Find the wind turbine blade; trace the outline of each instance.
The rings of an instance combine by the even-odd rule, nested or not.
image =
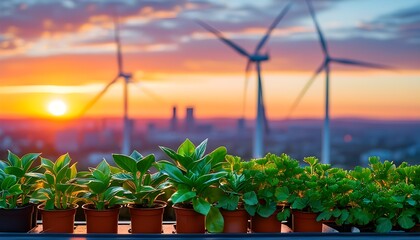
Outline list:
[[[325,55],[328,55],[327,44],[325,39],[321,30],[318,22],[316,18],[315,12],[311,1],[310,0],[306,0],[309,10],[310,13],[313,21],[316,27],[316,28],[319,38],[322,49]]]
[[[111,85],[115,83],[119,78],[119,76],[116,76],[113,80],[106,85],[101,92],[94,97],[83,109],[80,113],[79,116],[80,117],[84,115],[101,97],[108,89]]]
[[[343,64],[359,66],[364,67],[382,69],[392,69],[392,67],[384,65],[371,63],[355,60],[345,59],[331,58],[330,61]]]
[[[286,14],[290,8],[292,4],[292,2],[289,2],[286,6],[275,19],[271,25],[270,26],[265,35],[260,41],[257,46],[255,50],[255,53],[258,53],[261,48],[262,48],[269,38],[271,33],[273,30],[278,24]]]
[[[139,88],[141,91],[154,100],[162,104],[167,104],[167,103],[164,99],[154,92],[148,88],[143,85],[135,84],[135,86]]]
[[[265,106],[263,98],[261,101],[263,103],[261,103],[262,105],[263,119],[264,120],[265,132],[268,133],[270,132],[269,124],[266,114]]]
[[[289,119],[291,115],[298,105],[306,93],[309,88],[312,84],[321,71],[325,68],[325,65],[328,64],[324,62],[314,73],[310,79],[307,82],[301,91],[298,96],[293,103],[293,104],[288,113],[286,119]]]
[[[202,21],[198,20],[196,20],[197,23],[208,31],[212,33],[222,41],[226,44],[231,47],[235,50],[240,54],[247,57],[250,57],[250,54],[249,54],[241,47],[235,43],[230,40],[229,40],[223,36],[221,32]]]
[[[245,71],[245,80],[244,84],[243,101],[243,105],[242,114],[243,118],[245,118],[246,100],[247,93],[247,89],[249,81],[249,77],[250,71],[252,64],[251,60],[248,60]]]
[[[123,67],[121,50],[121,46],[119,32],[119,28],[118,17],[117,13],[115,13],[114,20],[114,25],[115,31],[114,33],[115,41],[117,48],[117,58],[118,68],[118,72],[120,75],[123,71]]]

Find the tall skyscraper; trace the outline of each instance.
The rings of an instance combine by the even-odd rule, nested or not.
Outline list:
[[[192,107],[187,107],[186,109],[185,128],[187,132],[193,131],[193,130],[195,126],[194,112],[194,108]]]
[[[172,111],[172,116],[170,122],[170,130],[173,131],[177,131],[178,120],[177,117],[177,107],[175,106],[173,106]]]

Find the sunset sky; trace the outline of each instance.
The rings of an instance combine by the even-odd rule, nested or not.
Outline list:
[[[133,74],[135,83],[130,84],[129,116],[142,118],[169,117],[172,105],[179,106],[182,118],[186,106],[196,106],[196,117],[242,117],[245,59],[194,22],[201,19],[222,32],[227,37],[252,52],[266,30],[288,1],[276,0],[152,0],[1,0],[0,5],[0,118],[19,117],[54,117],[48,110],[48,104],[59,98],[67,104],[68,111],[61,117],[74,118],[92,98],[117,75],[116,49],[113,33],[114,29],[112,17],[115,11],[119,13],[124,67],[125,71]],[[332,56],[359,60],[391,66],[396,70],[388,71],[333,65],[331,76],[331,114],[332,118],[347,117],[420,120],[420,2],[416,0],[397,1],[393,0],[324,0],[312,1]],[[262,52],[269,52],[270,60],[262,64],[264,97],[268,119],[283,119],[303,86],[323,60],[321,49],[308,9],[304,1],[296,0],[290,10],[274,31]],[[323,118],[323,109],[325,77],[322,73],[317,79],[293,114],[292,118]],[[122,80],[112,86],[109,90],[85,116],[122,116]],[[253,70],[247,92],[246,117],[251,119],[255,117],[256,87],[256,76]]]

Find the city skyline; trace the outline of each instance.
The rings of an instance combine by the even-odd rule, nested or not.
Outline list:
[[[112,15],[116,5],[121,19],[121,39],[125,65],[139,83],[130,88],[130,115],[134,118],[166,118],[172,105],[180,107],[195,106],[197,118],[223,117],[238,118],[242,115],[242,95],[244,80],[244,60],[228,49],[194,22],[198,16],[222,31],[227,36],[247,49],[252,49],[273,19],[288,1],[232,1],[228,3],[216,0],[200,1],[147,1],[140,5],[138,1],[35,1],[10,0],[1,2],[3,9],[0,13],[0,68],[1,73],[0,94],[4,100],[0,102],[0,118],[21,117],[54,117],[47,110],[48,104],[55,99],[62,99],[67,105],[69,111],[60,118],[74,118],[87,102],[106,85],[117,72],[113,39]],[[371,0],[367,1],[313,1],[319,20],[328,39],[332,54],[384,64],[395,67],[397,71],[383,71],[334,66],[331,102],[331,118],[349,117],[420,120],[420,99],[416,96],[420,85],[420,37],[418,28],[420,20],[415,14],[420,8],[417,1],[396,2],[388,0],[378,8],[372,7],[383,1]],[[323,61],[316,33],[303,0],[295,2],[282,22],[275,30],[263,52],[270,51],[271,62],[263,66],[265,99],[268,119],[284,119],[298,93],[317,66]],[[324,95],[322,74],[316,81],[291,118],[322,118]],[[117,84],[88,112],[87,117],[119,117],[122,112],[122,84]],[[255,115],[256,81],[249,81],[245,118],[253,119]],[[153,91],[159,98],[148,96],[140,87]]]

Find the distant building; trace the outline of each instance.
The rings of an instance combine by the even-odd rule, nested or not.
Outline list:
[[[193,107],[189,107],[187,108],[186,109],[185,127],[185,129],[188,133],[189,132],[193,131],[195,126],[194,112],[194,108]]]
[[[170,130],[173,131],[177,131],[178,120],[177,117],[177,108],[175,105],[172,109],[172,116],[170,120]]]
[[[237,122],[237,131],[238,135],[242,135],[245,134],[246,129],[245,122],[245,118],[239,118]]]

